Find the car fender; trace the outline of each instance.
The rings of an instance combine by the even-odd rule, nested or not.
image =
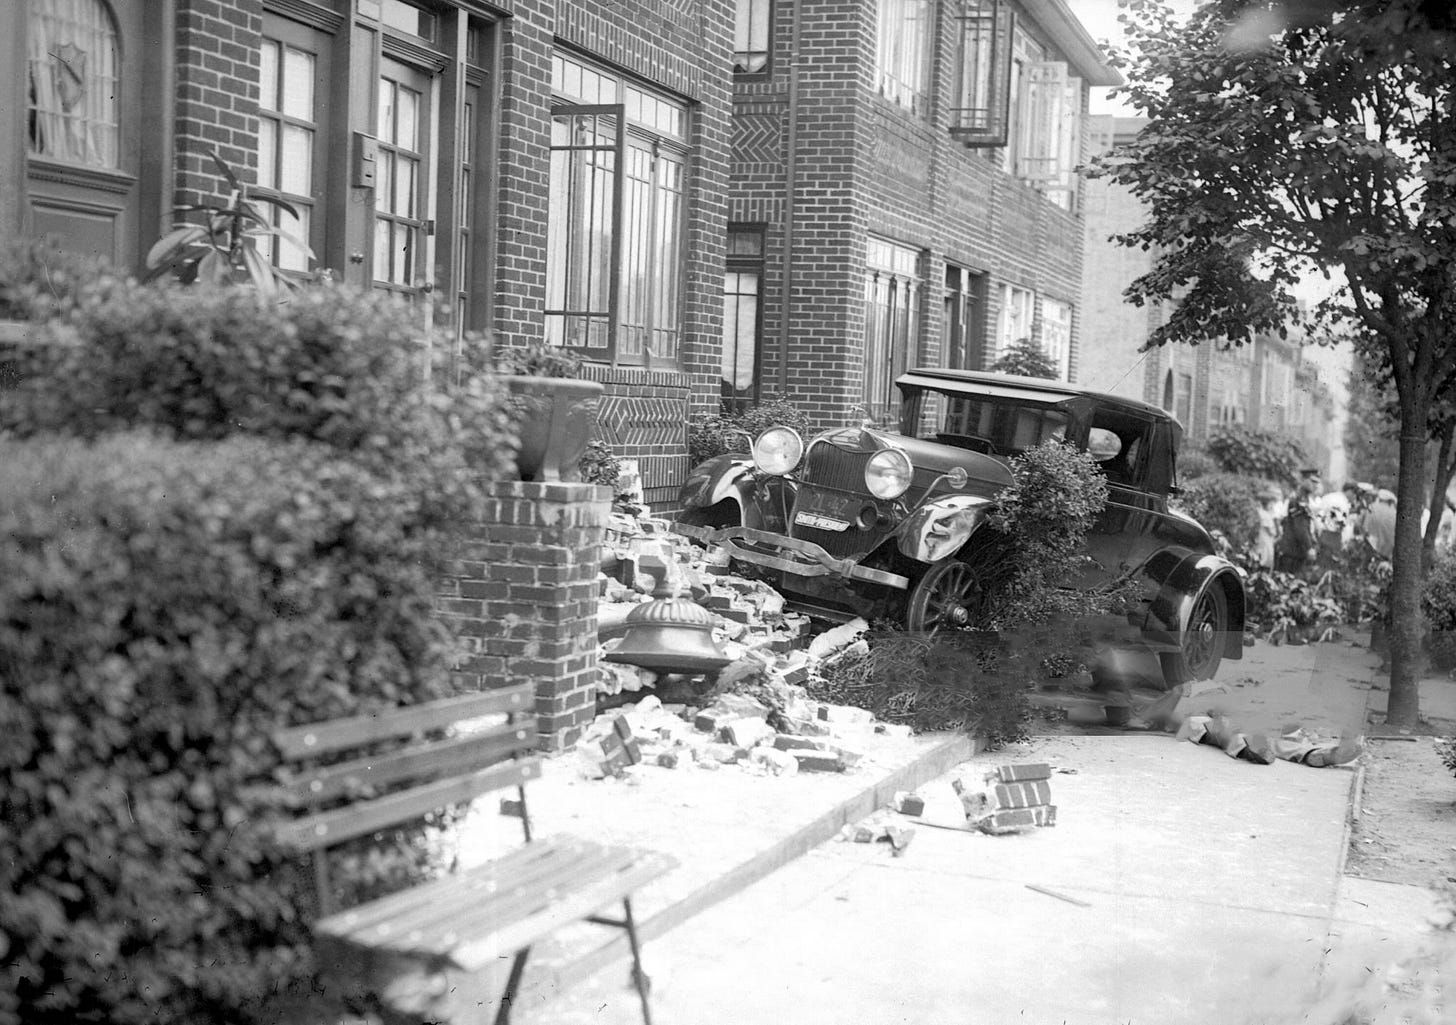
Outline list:
[[[1149,607],[1143,630],[1174,646],[1179,644],[1197,600],[1210,587],[1221,587],[1227,600],[1228,629],[1223,640],[1223,657],[1232,660],[1242,659],[1245,616],[1245,595],[1241,575],[1232,563],[1218,555],[1183,550],[1165,549],[1154,556],[1144,567],[1144,573],[1159,588]]]
[[[932,563],[953,555],[961,549],[970,537],[988,518],[996,503],[990,498],[972,495],[951,495],[928,503],[915,511],[898,527],[897,540],[900,552],[907,557],[925,563]]]
[[[703,509],[710,508],[725,500],[730,500],[737,505],[741,514],[750,503],[749,497],[756,486],[752,476],[753,464],[750,458],[729,453],[713,457],[693,468],[679,491],[679,509]]]

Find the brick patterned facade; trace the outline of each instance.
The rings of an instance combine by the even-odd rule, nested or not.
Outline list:
[[[734,89],[734,125],[728,221],[765,227],[765,288],[762,301],[761,378],[763,395],[785,394],[824,426],[845,422],[863,400],[867,237],[873,235],[919,250],[920,330],[907,363],[944,364],[941,341],[947,262],[982,275],[985,289],[974,345],[981,366],[993,358],[998,286],[1004,282],[1029,288],[1037,295],[1035,333],[1040,331],[1041,300],[1056,299],[1072,306],[1072,367],[1075,374],[1081,316],[1082,220],[1079,195],[1068,212],[1000,167],[1001,149],[970,149],[949,134],[948,92],[955,73],[954,18],[940,18],[927,113],[907,111],[876,94],[877,4],[860,0],[807,0],[803,4],[775,6],[769,67],[764,74],[739,76]],[[1043,42],[1056,45],[1029,19],[1025,24]],[[793,51],[795,16],[801,18],[798,54]]]
[[[502,482],[491,485],[489,496],[470,523],[463,525],[463,545],[450,575],[441,584],[437,610],[461,637],[462,655],[455,672],[465,686],[478,690],[535,680],[542,746],[554,751],[569,746],[596,713],[598,569],[611,496],[607,488],[581,484]]]

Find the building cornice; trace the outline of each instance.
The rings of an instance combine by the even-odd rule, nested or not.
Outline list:
[[[1119,86],[1125,83],[1120,73],[1108,65],[1106,55],[1071,11],[1065,0],[1017,0],[1024,12],[1044,30],[1050,40],[1065,56],[1069,64],[1088,85],[1099,87]]]

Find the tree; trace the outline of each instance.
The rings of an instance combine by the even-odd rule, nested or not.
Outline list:
[[[993,372],[1050,379],[1058,379],[1059,375],[1056,367],[1037,344],[1029,339],[1022,338],[1012,343],[1003,354],[992,363],[989,369]]]
[[[1398,402],[1400,428],[1388,723],[1411,727],[1419,719],[1421,536],[1426,442],[1450,391],[1456,362],[1456,101],[1452,64],[1456,27],[1449,5],[1428,0],[1310,0],[1284,6],[1240,0],[1209,0],[1182,23],[1161,0],[1128,0],[1122,19],[1130,45],[1114,56],[1130,83],[1124,91],[1151,120],[1132,143],[1100,160],[1097,172],[1127,187],[1146,205],[1148,221],[1117,240],[1154,253],[1153,267],[1126,290],[1132,302],[1176,302],[1168,321],[1154,332],[1148,344],[1245,339],[1255,332],[1305,329],[1354,333],[1356,349],[1391,377]],[[1317,270],[1333,282],[1331,295],[1306,309],[1300,301],[1300,282]]]
[[[1378,370],[1368,358],[1357,355],[1349,370],[1348,385],[1349,396],[1348,415],[1344,428],[1344,445],[1347,461],[1347,474],[1349,478],[1393,491],[1398,482],[1396,472],[1399,457],[1398,404],[1392,391],[1381,383],[1376,376]]]

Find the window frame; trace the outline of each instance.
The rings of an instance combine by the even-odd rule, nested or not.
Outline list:
[[[621,195],[613,204],[610,306],[606,349],[565,344],[565,332],[560,332],[563,344],[590,360],[616,366],[673,369],[682,367],[686,300],[683,285],[691,190],[695,170],[691,134],[691,103],[657,89],[639,78],[596,64],[572,51],[558,50],[552,57],[552,119],[563,111],[588,106],[620,108],[614,187]],[[634,158],[646,153],[651,161],[651,180],[640,205],[635,205],[631,169]],[[645,342],[640,352],[629,350],[625,330],[638,329]],[[548,290],[554,249],[549,239],[553,205],[548,201]],[[669,163],[678,169],[676,187],[665,183],[664,170]],[[673,224],[660,221],[666,201],[671,200]],[[651,345],[666,336],[670,338],[670,352]],[[628,321],[629,314],[644,312],[643,324]],[[640,296],[631,286],[641,282],[645,290]],[[572,96],[573,78],[583,95]],[[633,240],[642,240],[643,250],[632,249]],[[640,272],[631,283],[627,279],[633,268]],[[548,311],[548,316],[562,316],[559,311]]]
[[[875,64],[876,92],[889,102],[917,116],[928,113],[931,99],[930,72],[935,62],[933,29],[937,4],[932,0],[879,0],[877,7],[876,53]],[[908,28],[916,19],[921,22],[918,33]]]
[[[90,51],[78,49],[78,55],[69,60],[59,52],[72,45],[70,41],[52,49],[40,35],[40,21],[59,21],[63,15],[57,3],[46,0],[19,0],[26,3],[25,64],[23,71],[25,99],[24,143],[26,160],[53,163],[62,168],[84,169],[83,174],[103,177],[123,173],[125,105],[129,98],[123,95],[123,34],[115,12],[106,0],[89,0],[103,36],[101,41],[110,45],[100,68],[91,68]],[[73,116],[62,87],[56,89],[60,110],[44,108],[37,94],[36,65],[39,56],[53,81],[68,73],[80,92],[71,107],[82,107],[81,115]],[[55,119],[58,140],[81,132],[83,150],[99,146],[106,154],[93,158],[75,156],[68,152],[38,148],[37,140],[42,118]],[[92,100],[103,105],[109,120],[99,121],[97,112],[87,110]],[[91,136],[97,127],[108,129],[99,141]],[[72,60],[80,61],[83,69],[79,75],[71,67]]]
[[[923,295],[923,250],[871,234],[867,240],[865,271],[865,329],[863,347],[865,370],[861,394],[866,420],[890,426],[900,421],[894,382],[908,367],[912,350],[918,354],[923,323],[920,306]]]
[[[1043,353],[1056,364],[1060,380],[1066,381],[1070,379],[1070,371],[1072,347],[1072,328],[1074,317],[1074,308],[1072,303],[1048,297],[1042,297],[1041,327],[1039,343]],[[1052,328],[1054,324],[1065,326],[1065,331],[1059,339],[1052,339]],[[1065,310],[1065,319],[1050,317],[1050,312],[1055,309]]]
[[[775,0],[735,0],[733,71],[737,77],[766,77],[772,73],[772,43],[775,9]],[[755,26],[754,15],[761,13],[762,40],[755,39]],[[746,66],[755,57],[761,57],[762,61],[755,66]],[[751,47],[754,42],[762,42],[762,50]],[[739,42],[750,44],[747,48],[739,49]]]
[[[1017,16],[1008,0],[961,0],[953,20],[957,23],[953,83],[949,133],[968,147],[997,147],[1006,145],[1011,119],[1012,44],[1016,33]]]
[[[745,224],[729,223],[727,232],[728,238],[725,260],[723,340],[720,406],[725,413],[740,412],[758,403],[761,395],[761,380],[766,252],[765,248],[766,226],[761,224]],[[749,294],[739,291],[730,293],[728,289],[729,275],[755,275],[756,283],[751,342],[753,350],[749,384],[746,389],[736,389],[734,381],[728,378],[730,349],[729,342],[729,295],[742,296]],[[733,240],[735,236],[741,238],[752,238],[756,243],[756,253],[734,253]],[[733,333],[732,362],[735,371],[740,360],[740,330]]]
[[[996,346],[993,362],[1009,351],[1012,345],[1021,340],[1029,342],[1034,340],[1036,294],[1034,290],[1011,282],[1001,282],[996,329]],[[1018,307],[1024,313],[1025,331],[1009,338],[1011,324],[1010,316],[1012,309]]]

